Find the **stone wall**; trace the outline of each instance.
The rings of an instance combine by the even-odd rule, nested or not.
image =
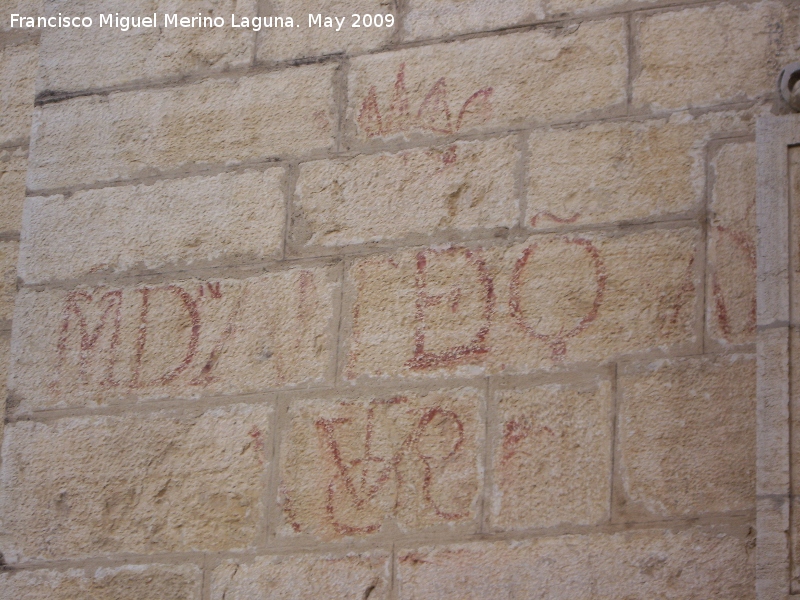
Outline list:
[[[0,593],[3,597],[228,600],[255,598],[755,598],[756,313],[755,118],[786,111],[774,89],[780,67],[800,55],[800,5],[789,0],[679,2],[595,0],[201,1],[194,8],[213,15],[292,15],[303,27],[257,32],[229,27],[212,30],[9,30],[8,14],[176,13],[189,7],[165,0],[4,2],[0,38],[0,268],[0,340],[9,371],[0,474]],[[393,14],[396,27],[329,31],[306,27],[308,14]]]
[[[13,409],[8,408],[6,383],[10,357],[11,327],[15,296],[18,289],[17,268],[23,207],[26,195],[26,179],[39,52],[40,34],[35,30],[26,31],[10,28],[8,13],[24,9],[41,12],[41,2],[3,2],[0,8],[3,14],[0,18],[0,262],[2,273],[0,280],[0,381],[6,402],[2,403],[3,422],[0,426],[0,439],[4,439],[5,429],[13,418]],[[5,508],[0,518],[0,549],[4,569],[8,568],[7,547],[11,541],[6,523]],[[9,595],[7,575],[2,573],[0,587],[0,596]],[[4,481],[0,485],[1,490],[11,489],[13,483]],[[0,470],[5,459],[0,453]]]

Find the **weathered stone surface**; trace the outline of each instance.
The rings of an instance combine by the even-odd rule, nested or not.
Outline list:
[[[755,596],[753,532],[765,528],[767,549],[779,550],[773,570],[800,588],[800,500],[792,511],[773,499],[772,513],[754,512],[753,470],[800,486],[800,459],[789,478],[790,439],[800,440],[800,333],[783,363],[762,361],[788,345],[760,343],[759,365],[784,377],[767,379],[766,415],[777,431],[760,446],[758,468],[753,460],[752,255],[753,120],[757,114],[785,111],[773,88],[778,68],[797,58],[799,5],[789,0],[47,0],[47,12],[292,15],[301,26],[294,29],[4,32],[1,53],[43,43],[39,108],[30,107],[36,68],[0,67],[0,101],[25,83],[31,96],[24,109],[39,116],[0,145],[0,235],[14,241],[19,231],[22,281],[11,331],[0,331],[0,390],[10,360],[7,435],[0,456],[0,597],[14,600],[249,600],[257,598],[746,599]],[[0,241],[0,330],[10,325],[16,243]],[[403,28],[349,29],[352,14],[398,11]],[[308,27],[308,13],[344,15],[349,23],[339,32]],[[0,10],[34,13],[41,0],[7,0]],[[30,136],[29,196],[22,226]],[[0,134],[15,123],[0,110]],[[49,96],[47,90],[87,90]]]
[[[0,113],[2,117],[0,121],[0,144],[27,141],[31,126],[31,119],[34,109],[34,86],[38,57],[38,45],[31,43],[15,45],[10,45],[0,48],[0,80],[3,84],[0,88]]]
[[[797,557],[800,550],[800,497],[800,483],[797,479],[800,475],[800,449],[796,441],[800,432],[800,357],[800,331],[794,326],[789,329],[789,365],[787,381],[781,383],[790,390],[790,405],[788,409],[790,425],[789,443],[779,435],[771,435],[769,439],[760,439],[759,443],[764,446],[768,444],[785,454],[788,444],[790,475],[789,480],[791,497],[786,497],[786,502],[791,506],[790,510],[778,512],[776,508],[777,500],[773,498],[759,500],[759,517],[764,513],[769,518],[777,519],[782,516],[786,516],[790,526],[788,540],[784,533],[785,522],[773,523],[777,526],[770,530],[777,536],[784,534],[784,537],[778,537],[777,541],[788,543],[789,551],[781,544],[782,554],[778,553],[773,559],[777,566],[784,566],[777,560],[786,558],[791,575],[791,583],[793,591],[800,589],[800,561]],[[758,431],[765,431],[769,436],[769,431],[763,423]],[[760,388],[765,386],[763,376],[759,382]],[[779,428],[783,431],[783,423],[776,423]],[[765,511],[762,504],[770,506]],[[763,474],[759,473],[760,479],[764,478]],[[764,337],[762,332],[758,337]]]
[[[321,539],[363,535],[379,531],[387,521],[392,521],[405,531],[428,526],[474,522],[482,484],[483,426],[482,395],[477,390],[465,388],[384,397],[310,400],[296,400],[289,408],[288,429],[284,432],[281,451],[281,498],[284,520],[279,532],[286,537],[305,532]]]
[[[757,502],[756,528],[757,532],[756,565],[756,590],[757,598],[778,598],[787,597],[786,592],[790,585],[790,579],[789,574],[791,570],[790,547],[790,537],[786,533],[789,529],[790,498],[786,497],[771,497],[758,497]]]
[[[496,409],[493,456],[493,482],[490,523],[494,528],[508,529],[541,528],[564,524],[593,525],[608,518],[610,509],[610,490],[612,459],[612,393],[611,380],[603,379],[582,384],[551,384],[499,392],[496,397]]]
[[[761,562],[771,558],[777,567],[784,567],[783,559],[787,560],[791,577],[790,581],[793,593],[800,590],[800,479],[800,445],[797,441],[800,437],[800,330],[797,325],[800,305],[800,284],[797,272],[800,261],[800,249],[798,243],[800,208],[800,149],[793,147],[788,149],[789,171],[790,249],[790,275],[791,315],[792,325],[789,330],[788,372],[759,373],[759,395],[773,402],[779,398],[775,393],[771,399],[764,391],[770,388],[789,392],[789,403],[788,412],[790,423],[789,435],[785,436],[786,431],[783,421],[759,424],[759,445],[773,450],[785,456],[787,445],[789,450],[790,486],[791,498],[786,498],[791,510],[779,512],[774,509],[768,512],[761,509],[762,500],[759,506],[759,518],[763,512],[777,521],[771,529],[779,543],[786,540],[779,537],[785,530],[785,520],[781,519],[788,511],[790,528],[788,539],[789,551],[780,543],[772,554],[765,557]],[[784,573],[778,571],[770,580],[777,583],[782,582]],[[766,340],[765,331],[759,333],[759,341]],[[759,481],[766,479],[765,474],[759,469]],[[778,414],[784,417],[785,409]],[[773,358],[772,363],[780,364]],[[769,505],[777,504],[774,500]],[[763,577],[767,581],[771,578]]]
[[[285,218],[285,201],[282,187],[283,169],[269,169],[262,172],[225,173],[210,177],[195,177],[157,182],[151,185],[126,186],[82,191],[65,198],[60,195],[27,199],[21,245],[20,277],[27,283],[37,283],[55,279],[67,279],[101,271],[122,272],[138,267],[153,269],[180,264],[214,261],[229,262],[278,257],[281,251]]]
[[[621,109],[624,103],[627,66],[624,23],[621,18],[569,27],[535,31],[376,54],[353,59],[349,73],[349,118],[358,139],[446,135],[478,129],[498,129],[525,123],[558,121],[596,112]]]
[[[269,14],[277,16],[292,16],[299,28],[281,28],[263,29],[258,35],[258,45],[257,56],[259,61],[278,61],[343,53],[359,53],[383,47],[390,41],[401,25],[393,3],[382,0],[271,0]],[[370,28],[363,26],[363,19],[355,20],[354,14],[386,17],[391,14],[394,18],[394,27],[386,27],[386,20],[381,19],[382,27],[377,27],[373,18]],[[346,19],[340,27],[336,20],[332,20],[333,27],[325,27],[325,17]],[[310,24],[309,15],[321,15],[321,19]],[[352,27],[358,22],[360,27]]]
[[[791,355],[790,327],[771,327],[758,331],[756,348],[757,360],[757,493],[758,497],[788,497],[790,493],[791,477],[790,451],[791,447]]]
[[[475,31],[486,31],[540,20],[545,17],[544,2],[539,0],[408,0],[404,21],[405,37],[409,39],[437,38]]]
[[[231,13],[250,16],[257,14],[257,0],[205,0],[190,6],[175,0],[51,0],[45,4],[45,14],[49,16],[66,15],[92,16],[92,28],[43,29],[41,39],[41,67],[37,84],[38,91],[70,91],[111,87],[133,82],[185,75],[195,71],[221,70],[248,65],[252,58],[253,34],[251,29],[231,28]],[[127,32],[115,27],[100,26],[101,15],[139,18],[152,16],[157,12],[157,27],[130,28]],[[222,27],[181,27],[165,26],[164,16],[174,14],[186,17],[222,17],[226,24]]]
[[[391,256],[369,257],[355,261],[348,274],[345,377],[414,377],[447,374],[471,375],[549,369],[568,363],[605,360],[624,353],[695,348],[697,342],[699,273],[695,259],[699,237],[696,228],[642,231],[621,236],[591,233],[536,237],[508,247],[467,248],[455,246],[400,252]]]
[[[656,598],[667,600],[705,600],[709,598],[754,599],[755,595],[753,555],[746,540],[740,537],[696,529],[676,533],[654,530],[614,534],[572,535],[507,543],[477,543],[399,552],[397,564],[400,599],[407,600],[458,598],[463,599],[508,598],[565,599],[581,598],[641,600]]]
[[[487,31],[533,23],[549,18],[558,18],[571,14],[582,14],[626,4],[626,0],[409,0],[406,4],[404,23],[405,35],[407,39],[433,39],[472,32]],[[636,4],[642,4],[656,0],[639,0]]]
[[[296,241],[311,245],[333,246],[403,238],[415,234],[430,234],[440,230],[466,231],[479,228],[512,227],[518,220],[519,207],[515,192],[515,173],[518,154],[513,137],[487,141],[460,142],[446,147],[406,151],[395,154],[364,155],[345,161],[317,161],[301,165],[294,206],[293,235]]]
[[[345,556],[315,555],[259,557],[250,563],[228,561],[213,571],[211,587],[211,600],[248,600],[258,598],[324,598],[332,600],[358,598],[385,600],[389,599],[390,577],[390,562],[388,553],[380,551],[360,554],[349,554]]]
[[[800,416],[797,411],[800,410],[800,332],[796,326],[789,329],[789,373],[790,407],[792,434],[792,439],[797,439],[796,435],[800,435]],[[796,478],[800,477],[800,449],[795,444],[791,449],[791,495],[800,496],[800,481]]]
[[[233,163],[326,148],[332,143],[333,114],[332,93],[333,65],[312,65],[233,79],[221,78],[175,87],[113,93],[107,96],[82,97],[44,106],[35,112],[28,185],[33,190],[124,179],[170,170],[197,163]]]
[[[0,511],[3,529],[14,541],[3,551],[8,561],[78,557],[117,553],[152,553],[238,549],[253,546],[260,531],[264,510],[262,493],[269,454],[270,417],[273,411],[269,405],[239,405],[189,413],[167,411],[145,414],[67,418],[50,423],[23,421],[6,426],[0,479]]]
[[[792,433],[792,439],[797,439],[796,435],[800,435],[800,415],[798,411],[800,407],[800,330],[795,326],[790,329],[789,336],[789,379],[788,384],[790,392],[790,409]],[[800,448],[796,445],[792,445],[790,459],[791,467],[791,494],[800,497],[800,482],[798,478],[800,474]]]
[[[8,368],[10,357],[10,332],[0,333],[0,391],[1,397],[5,399],[7,395]],[[5,400],[0,403],[0,447],[2,444],[3,432],[5,426],[6,406]],[[0,546],[2,543],[2,535],[0,532]]]
[[[647,513],[661,516],[712,513],[752,509],[755,505],[755,430],[756,378],[754,357],[750,355],[677,359],[630,366],[622,371],[620,378],[619,456],[621,477],[627,499],[626,511],[643,510]]]
[[[28,288],[20,292],[13,323],[14,330],[11,392],[21,412],[55,407],[88,406],[138,398],[177,397],[244,393],[308,382],[327,382],[332,358],[332,298],[338,286],[336,272],[323,268],[297,269],[238,280],[187,281],[116,288],[107,287],[36,291]]]
[[[641,121],[596,123],[580,127],[536,130],[529,137],[529,171],[527,205],[527,226],[539,229],[586,224],[659,219],[696,214],[705,204],[706,143],[711,135],[733,130],[737,132],[752,126],[751,115],[722,112],[696,117],[683,113],[674,114],[670,118]]]
[[[789,277],[790,287],[790,302],[789,313],[792,324],[796,326],[800,323],[800,277],[796,276],[800,268],[800,243],[796,242],[800,239],[800,147],[795,146],[788,149],[789,177],[789,201],[790,221],[789,252],[790,268],[795,272]]]
[[[95,570],[70,569],[66,571],[42,570],[25,570],[0,573],[0,595],[4,598],[24,598],[28,600],[140,600],[152,598],[175,600],[199,600],[202,586],[202,575],[199,568],[193,565],[129,565],[116,568],[99,568]]]
[[[797,592],[800,588],[800,564],[797,558],[794,558],[800,550],[800,515],[797,514],[800,509],[800,499],[795,496],[787,500],[791,504],[790,515],[790,527],[788,539],[790,550],[787,554],[790,557],[789,564],[792,591]]]
[[[0,242],[0,320],[6,320],[11,318],[13,311],[14,303],[17,290],[16,270],[19,248],[19,242],[13,241]]]
[[[711,162],[713,181],[711,193],[711,215],[708,240],[707,301],[707,324],[709,336],[720,345],[755,342],[756,310],[756,151],[754,142],[725,144]]]
[[[547,5],[548,15],[554,17],[561,17],[567,14],[581,14],[598,11],[619,6],[623,6],[627,4],[627,0],[548,0]],[[639,5],[656,2],[658,0],[637,0],[636,4]]]
[[[754,98],[773,92],[776,78],[782,66],[791,56],[796,35],[796,14],[790,15],[788,10],[778,2],[734,4],[727,3],[667,11],[638,18],[635,23],[638,52],[637,57],[638,67],[633,73],[633,102],[636,107],[658,110],[711,105]],[[736,40],[736,46],[743,51],[731,51],[731,40]]]
[[[791,221],[780,217],[788,213],[790,218],[793,213],[792,185],[786,178],[793,175],[787,158],[787,146],[800,136],[800,124],[793,115],[766,117],[757,121],[757,209],[758,247],[757,274],[757,326],[768,328],[782,327],[792,320],[791,287],[790,275],[793,245],[790,238],[792,232]],[[789,158],[794,150],[788,147]]]
[[[27,168],[27,150],[20,148],[6,150],[0,150],[0,232],[18,232],[21,227],[22,211],[25,198],[25,180]]]

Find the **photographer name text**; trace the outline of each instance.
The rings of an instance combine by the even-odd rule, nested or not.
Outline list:
[[[33,17],[17,14],[10,14],[11,29],[78,28],[88,29],[94,27],[117,29],[124,32],[135,29],[160,28],[166,29],[183,28],[211,29],[229,26],[235,29],[250,29],[255,31],[271,28],[302,28],[302,19],[295,20],[292,16],[256,16],[250,17],[231,14],[229,19],[219,16],[211,16],[200,13],[195,16],[182,16],[178,14],[155,14],[144,16],[131,16],[115,14],[101,14],[95,17],[87,16],[68,16],[58,12],[58,15]],[[308,14],[308,28],[340,31],[344,28],[370,28],[393,27],[395,19],[393,14],[353,14],[349,16],[330,16],[319,14]]]

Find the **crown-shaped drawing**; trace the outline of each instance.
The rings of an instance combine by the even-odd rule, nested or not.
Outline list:
[[[441,77],[435,82],[415,111],[412,111],[405,83],[405,62],[399,66],[390,105],[382,111],[379,106],[376,87],[372,86],[362,102],[357,122],[368,137],[385,136],[417,129],[439,134],[452,135],[461,130],[467,122],[474,124],[485,122],[490,117],[492,109],[490,101],[493,91],[492,87],[483,88],[475,92],[465,100],[454,117],[449,105],[446,77]]]

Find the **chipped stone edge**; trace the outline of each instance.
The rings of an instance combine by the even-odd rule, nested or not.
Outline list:
[[[790,474],[790,290],[791,278],[790,255],[790,223],[788,147],[800,143],[800,116],[762,117],[757,122],[757,317],[757,516],[756,591],[758,600],[786,600],[791,593]]]

